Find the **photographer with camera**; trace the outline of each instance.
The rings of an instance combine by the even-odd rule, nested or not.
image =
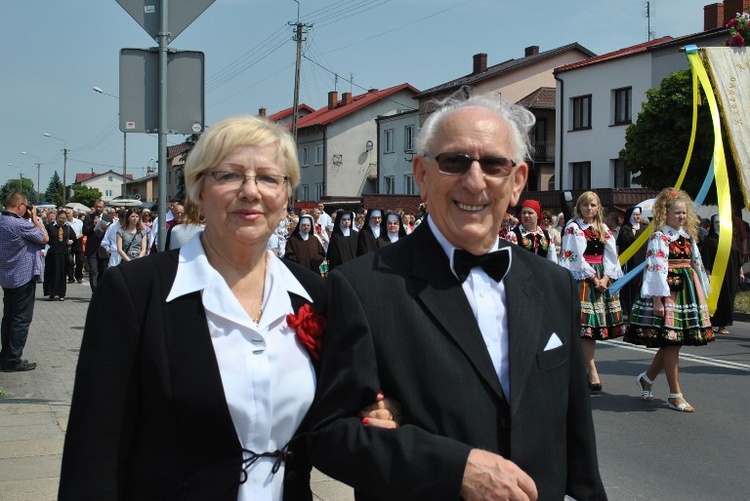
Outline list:
[[[42,270],[41,247],[49,241],[47,231],[37,217],[33,205],[29,205],[26,196],[21,193],[13,192],[6,198],[5,209],[0,217],[0,284],[3,289],[3,313],[1,333],[2,347],[0,351],[0,369],[4,372],[27,371],[35,369],[37,364],[21,359],[33,313],[37,280]]]

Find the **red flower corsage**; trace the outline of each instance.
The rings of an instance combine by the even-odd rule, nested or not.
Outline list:
[[[304,304],[298,311],[298,315],[288,314],[286,318],[288,325],[295,330],[298,338],[308,350],[312,358],[316,361],[320,360],[323,334],[327,326],[327,319],[322,315],[314,311],[310,304]]]

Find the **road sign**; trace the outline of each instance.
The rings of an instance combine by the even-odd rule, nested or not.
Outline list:
[[[172,8],[167,8],[167,24],[171,42],[216,0],[180,0],[179,3],[175,2]],[[151,37],[156,40],[160,30],[161,0],[116,0]]]
[[[119,124],[121,132],[138,132],[157,133],[159,128],[159,54],[157,50],[139,49],[122,49],[120,53],[120,80],[119,95],[120,99]],[[167,91],[169,98],[167,102],[167,128],[169,133],[190,134],[201,132],[204,127],[204,53],[195,51],[170,51],[167,56]]]

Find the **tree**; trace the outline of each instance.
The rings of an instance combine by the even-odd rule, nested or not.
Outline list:
[[[174,198],[184,202],[186,194],[184,179],[184,167],[183,167],[176,171],[175,170],[176,186]],[[201,135],[198,134],[192,134],[188,136],[183,144],[188,145],[188,149],[183,152],[182,155],[183,161],[186,162],[191,151],[196,144]]]
[[[60,178],[56,170],[55,171],[45,192],[45,199],[53,203],[57,206],[62,206],[63,199],[64,187]]]
[[[32,179],[26,178],[21,179],[15,178],[17,179],[11,179],[4,184],[0,190],[0,204],[4,205],[5,201],[10,194],[14,192],[19,192],[25,195],[30,202],[36,199],[36,193]]]
[[[73,189],[74,193],[70,200],[72,202],[80,203],[88,207],[92,207],[95,201],[101,198],[102,194],[99,189],[90,187],[83,185],[74,185]]]
[[[627,127],[625,146],[618,156],[633,174],[633,181],[648,188],[659,190],[676,183],[688,149],[692,124],[692,77],[689,69],[671,74],[662,81],[660,87],[648,90],[646,99],[636,122]],[[693,197],[698,193],[708,170],[712,157],[714,140],[713,127],[709,109],[701,93],[702,102],[699,106],[696,139],[688,171],[682,188]],[[728,147],[727,134],[723,133],[730,184],[733,188],[732,199],[734,204],[742,203],[735,164]],[[704,203],[716,204],[716,191],[713,185]]]

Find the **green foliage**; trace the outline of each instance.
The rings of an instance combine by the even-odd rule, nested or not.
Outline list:
[[[19,192],[24,194],[30,202],[36,200],[36,193],[32,179],[26,178],[21,179],[17,178],[8,180],[0,189],[0,205],[4,205],[5,201],[10,194],[14,192]]]
[[[83,185],[74,185],[73,190],[74,194],[69,201],[80,203],[91,208],[96,200],[102,197],[102,192],[98,189]]]
[[[60,177],[56,171],[55,171],[46,190],[44,194],[45,200],[53,203],[59,207],[63,205],[63,199],[64,187]]]
[[[625,145],[619,156],[634,175],[633,181],[645,187],[658,190],[675,185],[688,150],[692,124],[692,77],[689,70],[669,74],[661,83],[661,87],[647,90],[647,99],[643,104],[637,120],[626,129]],[[688,171],[682,188],[693,197],[698,193],[709,168],[713,152],[714,138],[712,122],[708,105],[702,102],[699,106],[696,140]],[[736,171],[729,149],[725,147],[730,184],[736,187],[738,183]],[[716,192],[713,186],[703,203],[716,204]],[[742,199],[733,193],[733,201]],[[724,133],[724,145],[728,144]]]

